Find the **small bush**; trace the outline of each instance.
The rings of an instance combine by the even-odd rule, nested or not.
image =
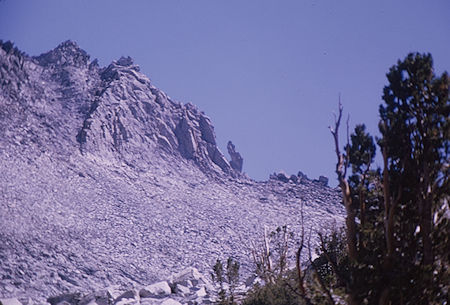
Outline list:
[[[294,271],[289,271],[285,277],[277,278],[274,283],[267,283],[264,285],[255,284],[255,285],[247,294],[245,298],[242,303],[242,305],[279,305],[300,304],[304,304],[302,300],[296,292],[294,287],[296,287],[297,283],[297,278]]]
[[[229,257],[227,261],[226,269],[225,270],[221,260],[217,259],[216,263],[213,267],[213,273],[211,273],[212,278],[214,282],[220,284],[220,289],[218,293],[218,305],[233,305],[237,304],[235,301],[235,290],[239,282],[239,270],[240,266],[239,262],[230,257]],[[225,286],[228,286],[228,291],[227,291]]]

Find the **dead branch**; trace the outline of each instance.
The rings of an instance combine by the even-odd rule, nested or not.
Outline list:
[[[297,251],[296,256],[296,266],[299,282],[299,288],[301,295],[306,296],[306,292],[304,286],[304,282],[305,274],[302,274],[301,265],[301,256],[304,245],[304,221],[303,206],[303,202],[302,200],[300,213],[301,215],[301,243]]]
[[[342,104],[340,102],[338,107],[339,111],[337,119],[335,115],[335,124],[334,128],[329,128],[333,136],[335,144],[335,150],[337,158],[336,173],[338,177],[339,185],[341,189],[343,195],[343,199],[346,210],[347,245],[349,254],[349,258],[354,261],[357,259],[357,246],[356,231],[355,212],[352,206],[352,201],[350,187],[346,178],[347,171],[348,165],[348,160],[349,156],[348,151],[346,156],[340,152],[339,139],[339,131],[340,123],[342,118],[343,108]],[[348,120],[347,122],[347,130],[348,128]],[[349,146],[347,145],[347,151]]]
[[[350,155],[350,136],[349,127],[350,115],[348,115],[346,123],[346,137],[347,141],[346,146],[346,153],[344,157],[345,161],[343,177],[345,178],[347,175],[347,171],[349,167]]]
[[[267,236],[267,228],[268,227],[264,226],[264,253],[263,251],[264,255],[263,257],[266,259],[266,266],[265,270],[266,270],[269,276],[269,280],[272,284],[274,281],[272,274],[272,262],[270,248],[269,240]]]

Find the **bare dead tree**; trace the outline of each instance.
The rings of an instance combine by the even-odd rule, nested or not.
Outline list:
[[[304,245],[304,224],[303,205],[303,201],[301,204],[301,211],[300,209],[301,217],[301,236],[300,245],[296,253],[296,268],[299,281],[299,288],[301,296],[306,296],[305,283],[304,285],[305,277],[305,273],[302,272],[301,265],[301,257]]]
[[[346,147],[347,149],[346,154],[341,153],[339,142],[339,128],[341,123],[343,108],[339,96],[338,114],[335,118],[335,123],[334,127],[329,127],[335,143],[335,150],[337,158],[336,169],[336,173],[338,177],[338,181],[342,192],[344,205],[346,210],[346,228],[348,256],[351,262],[356,262],[358,258],[357,247],[356,213],[352,205],[351,189],[347,179],[347,171],[349,163],[349,119],[347,119],[347,143]],[[348,296],[348,304],[353,305],[357,305],[356,299],[351,290]]]
[[[252,253],[253,259],[257,267],[257,271],[259,274],[265,281],[273,284],[277,279],[282,277],[285,273],[287,265],[289,246],[289,234],[287,226],[284,226],[269,234],[268,234],[266,226],[264,229],[263,242],[258,246],[253,243],[252,248]],[[276,243],[275,249],[271,249],[272,241]],[[275,262],[273,262],[272,258],[276,258]],[[274,237],[274,241],[270,239]],[[276,253],[276,255],[272,254]]]
[[[305,288],[305,279],[306,273],[302,271],[301,262],[302,252],[304,248],[305,234],[304,224],[303,201],[301,203],[301,208],[300,212],[301,216],[301,236],[300,245],[296,253],[296,267],[298,278],[298,285],[299,291],[298,295],[304,300],[307,305],[311,305],[313,304]]]
[[[279,275],[283,275],[287,266],[287,262],[289,246],[289,233],[287,227],[288,226],[283,226],[282,229],[282,234],[279,246]]]
[[[267,282],[274,283],[272,261],[270,247],[270,243],[269,239],[267,235],[267,229],[268,228],[264,227],[263,243],[259,247],[253,243],[252,249],[252,253],[253,259],[257,268],[257,271],[262,278]]]
[[[348,246],[349,257],[352,261],[356,261],[357,257],[356,220],[355,222],[356,214],[352,204],[351,192],[349,184],[346,177],[347,173],[349,158],[348,150],[346,154],[341,153],[339,143],[339,129],[342,117],[343,107],[339,100],[339,112],[337,116],[335,116],[335,124],[334,128],[330,127],[330,130],[334,139],[336,156],[337,156],[336,173],[338,176],[339,185],[343,195],[343,199],[346,210],[347,248]],[[349,123],[347,119],[347,145],[349,142],[349,137],[348,133]],[[348,149],[349,145],[346,146]]]

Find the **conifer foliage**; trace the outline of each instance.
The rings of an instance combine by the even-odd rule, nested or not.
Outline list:
[[[340,103],[334,126],[330,128],[334,141],[337,159],[336,171],[346,211],[345,231],[327,235],[319,234],[321,245],[317,251],[318,258],[312,261],[308,277],[297,263],[297,277],[287,272],[277,285],[268,285],[253,290],[245,304],[343,304],[375,304],[379,305],[404,304],[448,304],[448,292],[450,280],[450,235],[449,184],[450,117],[449,78],[446,72],[439,77],[434,74],[432,56],[428,54],[412,53],[392,67],[387,74],[388,83],[383,92],[384,103],[379,108],[380,121],[379,128],[381,136],[375,140],[367,131],[363,124],[357,126],[350,136],[347,120],[347,142],[341,150],[339,133],[344,109]],[[379,146],[383,161],[383,168],[375,168],[376,142]],[[298,289],[289,289],[291,280],[299,281]],[[297,255],[298,263],[303,246],[302,242]],[[265,302],[265,297],[277,302]]]
[[[349,266],[344,274],[337,274],[346,290],[348,304],[441,304],[448,300],[449,266],[449,188],[449,130],[450,126],[449,79],[446,73],[439,77],[434,74],[431,54],[411,54],[391,68],[387,76],[389,83],[384,89],[383,103],[380,107],[380,121],[379,126],[381,137],[377,141],[383,156],[384,169],[371,169],[375,153],[374,139],[365,131],[364,125],[357,125],[343,152],[339,148],[338,131],[342,115],[342,105],[332,130],[338,160],[336,170],[347,212],[346,227],[346,249],[349,260]],[[347,177],[347,168],[352,168],[352,175]]]

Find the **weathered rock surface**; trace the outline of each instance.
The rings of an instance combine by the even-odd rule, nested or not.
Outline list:
[[[328,186],[328,178],[324,176],[319,176],[319,179],[316,181],[324,186]]]
[[[0,304],[3,305],[22,305],[22,303],[16,298],[10,298],[6,299],[6,298],[4,299],[0,298]]]
[[[286,183],[301,184],[308,184],[308,186],[311,182],[316,183],[322,186],[327,187],[328,185],[328,178],[324,176],[319,176],[319,179],[310,180],[305,174],[300,171],[299,171],[297,175],[292,174],[289,178],[286,173],[282,172],[275,173],[270,175],[269,179],[274,180],[275,180]]]
[[[7,43],[0,44],[0,299],[16,298],[23,304],[44,304],[49,296],[66,296],[87,304],[104,304],[106,299],[116,299],[133,287],[145,287],[191,265],[207,275],[217,258],[226,259],[229,255],[240,261],[242,274],[250,274],[253,268],[249,253],[252,241],[259,240],[265,227],[273,229],[288,224],[293,232],[299,232],[301,218],[300,207],[303,202],[306,229],[321,230],[331,223],[342,223],[344,212],[337,191],[305,179],[298,183],[285,183],[273,178],[261,183],[247,178],[232,166],[217,147],[213,128],[209,119],[193,105],[176,102],[152,85],[130,58],[122,58],[106,67],[101,67],[73,42],[68,41],[42,56],[30,57]],[[197,284],[189,280],[177,282],[171,289],[178,287],[183,294],[203,280],[196,278]],[[137,289],[131,298],[123,297],[122,304],[144,303]]]
[[[190,267],[179,273],[172,276],[167,280],[158,282],[144,287],[136,287],[120,290],[115,287],[103,289],[84,295],[80,293],[67,293],[49,297],[46,301],[47,304],[54,305],[96,305],[125,304],[153,304],[157,305],[164,304],[213,304],[218,298],[219,285],[214,286],[210,281],[195,268]],[[26,304],[15,298],[0,299],[1,305],[22,305]],[[185,283],[189,282],[189,287],[180,285],[181,282]],[[245,286],[244,291],[250,288]],[[179,287],[171,289],[171,287]],[[236,294],[237,298],[240,295]]]
[[[166,281],[162,281],[162,282],[155,283],[151,285],[147,286],[143,288],[139,291],[139,295],[142,297],[150,297],[157,298],[166,296],[171,294],[171,289],[169,285]]]
[[[145,287],[135,287],[119,293],[114,296],[103,289],[83,296],[79,293],[69,294],[64,294],[54,297],[49,298],[47,301],[52,305],[60,305],[65,304],[70,305],[105,304],[153,304],[157,305],[166,304],[213,304],[218,298],[219,285],[214,286],[208,279],[195,268],[191,267],[169,277],[167,280],[154,283]],[[236,293],[236,298],[251,287],[245,287]],[[14,305],[22,304],[16,299],[12,299],[14,303],[10,303]],[[181,283],[188,284],[182,287]]]
[[[236,151],[235,146],[230,140],[227,145],[227,149],[229,154],[231,158],[231,160],[230,164],[233,169],[239,172],[242,172],[243,164],[243,159],[241,155]]]

